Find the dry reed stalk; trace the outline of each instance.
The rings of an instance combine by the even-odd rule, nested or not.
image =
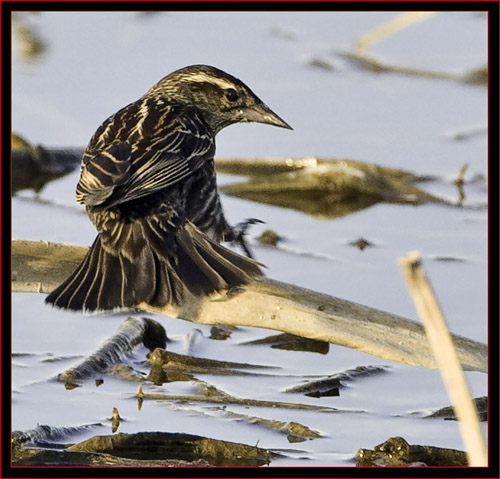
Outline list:
[[[399,263],[404,275],[408,288],[416,306],[417,311],[423,321],[424,327],[456,414],[467,454],[469,466],[487,466],[487,454],[477,415],[457,353],[454,347],[447,327],[444,318],[422,265],[420,254],[416,251],[412,251],[406,256],[399,259]]]

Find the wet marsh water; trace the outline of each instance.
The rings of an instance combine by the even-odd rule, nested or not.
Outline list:
[[[380,203],[342,218],[324,219],[288,209],[222,196],[227,217],[233,224],[251,216],[267,222],[251,228],[250,243],[257,259],[266,265],[269,277],[416,319],[414,308],[397,265],[397,258],[414,249],[421,250],[426,268],[452,332],[487,343],[487,138],[484,132],[453,140],[452,134],[487,126],[487,88],[458,81],[374,73],[360,69],[338,54],[349,50],[358,36],[393,17],[395,13],[208,13],[170,12],[146,15],[138,13],[46,13],[22,17],[48,45],[44,53],[27,64],[15,50],[13,65],[13,129],[31,142],[49,147],[84,146],[100,123],[119,108],[136,99],[163,76],[180,67],[195,63],[212,64],[238,77],[294,128],[293,132],[256,124],[227,127],[217,138],[218,157],[289,157],[350,158],[435,177],[421,188],[453,202],[460,196],[453,182],[464,162],[470,164],[465,177],[465,199],[461,208],[435,204],[414,206]],[[392,436],[402,436],[410,443],[464,449],[456,421],[426,420],[415,414],[450,404],[438,371],[398,364],[332,344],[328,354],[280,350],[264,345],[241,344],[276,333],[241,327],[225,341],[211,340],[209,327],[148,313],[164,326],[170,339],[168,350],[194,356],[275,366],[270,376],[204,376],[199,378],[234,396],[264,400],[293,401],[339,408],[339,413],[227,406],[228,411],[278,420],[299,422],[320,433],[322,437],[294,444],[275,431],[232,419],[222,408],[213,405],[164,403],[148,400],[139,411],[134,397],[138,385],[107,375],[98,389],[92,380],[71,391],[51,379],[92,353],[130,314],[84,316],[48,308],[42,294],[13,294],[13,357],[12,430],[30,430],[38,424],[61,426],[104,423],[98,434],[111,434],[111,409],[116,406],[124,419],[118,432],[163,431],[197,434],[286,452],[287,458],[277,460],[271,465],[348,466],[359,447],[370,448]],[[440,13],[375,45],[370,52],[390,63],[443,71],[464,72],[487,63],[487,18],[472,13]],[[45,186],[41,192],[21,191],[13,197],[13,238],[90,245],[96,230],[74,199],[78,170]],[[354,381],[336,397],[313,398],[282,393],[286,388],[362,365],[388,366],[388,373]],[[287,239],[277,249],[260,245],[255,238],[268,227]],[[170,394],[192,394],[193,384],[177,381],[161,386],[143,385],[149,391],[165,389]],[[487,395],[487,377],[480,373],[466,373],[473,396]],[[146,350],[139,348],[129,360],[141,370]],[[374,244],[362,251],[348,244],[362,237]],[[332,70],[310,65],[312,58],[330,62]],[[218,183],[227,184],[244,179],[221,174]],[[86,431],[68,441],[72,443],[97,433]]]

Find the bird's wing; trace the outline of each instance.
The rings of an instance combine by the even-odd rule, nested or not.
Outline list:
[[[108,207],[145,196],[177,183],[191,174],[206,162],[212,160],[215,152],[214,139],[201,117],[194,111],[186,112],[173,105],[159,103],[150,99],[143,99],[126,107],[108,119],[97,131],[91,140],[82,160],[81,174],[76,193],[77,201],[89,206],[100,205]]]

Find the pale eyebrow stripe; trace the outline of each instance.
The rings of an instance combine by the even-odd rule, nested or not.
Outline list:
[[[234,84],[231,82],[220,78],[216,78],[208,75],[202,72],[200,72],[195,74],[186,76],[192,81],[199,82],[205,82],[215,84],[219,86],[224,89],[230,88],[234,88]]]

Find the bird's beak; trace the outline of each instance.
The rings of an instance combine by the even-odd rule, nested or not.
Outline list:
[[[244,111],[244,121],[255,122],[272,125],[292,130],[293,128],[276,114],[268,107],[264,103],[260,102]]]

